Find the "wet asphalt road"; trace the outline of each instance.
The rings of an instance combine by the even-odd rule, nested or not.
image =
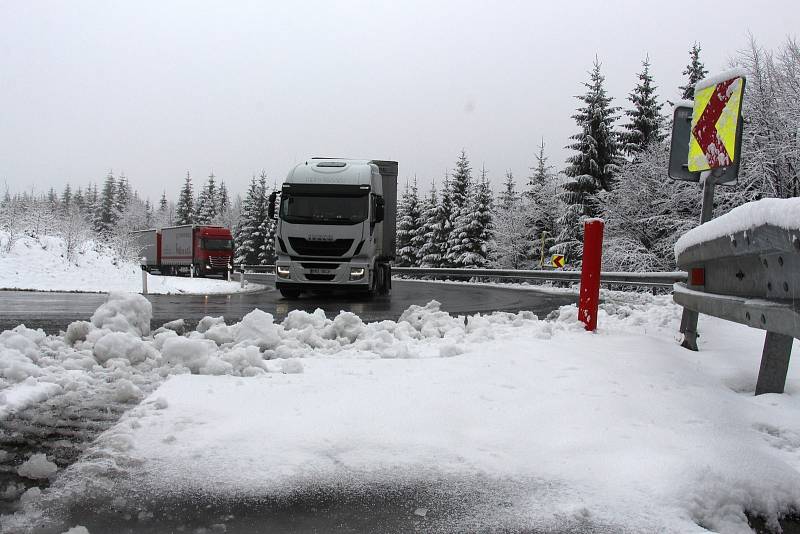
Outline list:
[[[515,312],[524,310],[531,311],[542,317],[562,305],[576,302],[578,297],[571,295],[555,295],[544,292],[487,286],[433,283],[413,281],[393,280],[392,297],[370,297],[340,293],[325,295],[304,295],[296,300],[286,300],[272,287],[272,275],[250,274],[248,280],[266,285],[266,290],[249,293],[226,295],[147,295],[153,306],[153,328],[173,319],[184,319],[191,328],[204,316],[224,316],[228,323],[236,322],[253,309],[259,308],[274,315],[280,321],[292,310],[298,309],[311,312],[320,307],[330,318],[343,310],[358,314],[365,322],[383,320],[395,320],[412,304],[422,305],[434,299],[442,303],[442,309],[452,314],[468,314],[501,311]],[[11,291],[1,291],[0,296],[0,332],[22,323],[31,328],[41,328],[50,333],[56,333],[75,320],[88,320],[96,308],[105,301],[105,294]]]

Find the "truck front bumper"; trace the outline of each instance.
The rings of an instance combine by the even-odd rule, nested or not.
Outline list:
[[[335,261],[297,261],[277,260],[276,265],[276,287],[295,288],[314,286],[330,286],[364,288],[370,287],[371,275],[369,262]]]

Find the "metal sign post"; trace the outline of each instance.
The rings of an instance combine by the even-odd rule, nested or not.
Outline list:
[[[690,350],[698,351],[697,338],[698,336],[697,327],[699,316],[698,312],[684,307],[682,314],[680,331],[683,335],[681,346]],[[713,201],[716,183],[715,177],[711,171],[706,171],[701,174],[700,180],[703,185],[700,224],[710,221],[713,217]]]

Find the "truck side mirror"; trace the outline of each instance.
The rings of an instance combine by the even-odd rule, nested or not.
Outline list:
[[[383,197],[380,196],[376,198],[375,215],[375,222],[377,223],[383,221],[385,217],[385,201]]]
[[[277,195],[277,192],[272,192],[269,197],[268,212],[268,218],[273,219],[275,215],[275,203]]]

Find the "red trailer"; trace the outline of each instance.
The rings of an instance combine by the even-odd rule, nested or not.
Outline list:
[[[217,226],[182,225],[154,230],[135,232],[141,247],[140,256],[146,257],[146,267],[148,271],[157,269],[162,274],[186,274],[193,273],[196,277],[208,274],[226,274],[233,261],[233,240],[229,228]]]

